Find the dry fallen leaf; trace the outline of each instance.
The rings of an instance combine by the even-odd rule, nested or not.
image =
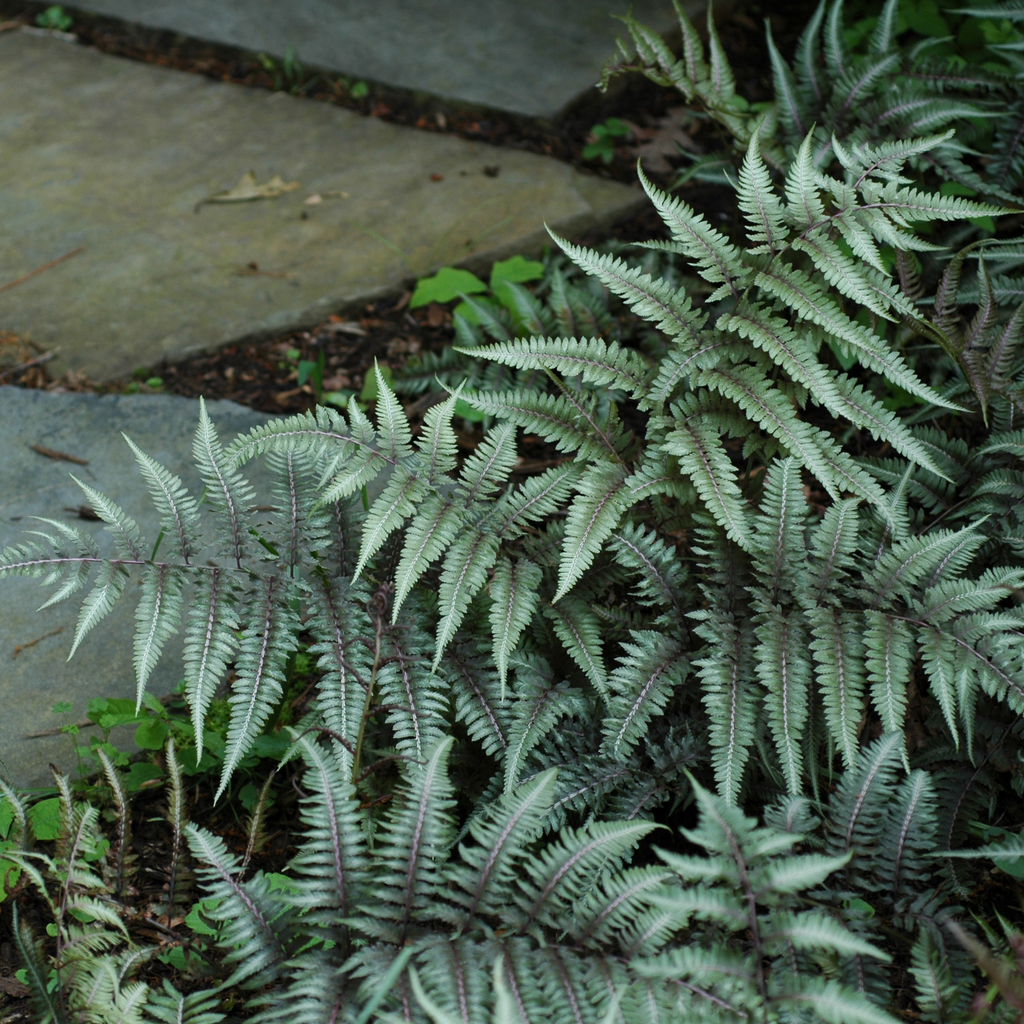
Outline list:
[[[641,128],[627,121],[640,144],[632,149],[634,155],[638,156],[645,170],[651,172],[666,174],[673,170],[668,158],[678,156],[680,148],[695,152],[697,148],[688,130],[693,127],[692,111],[684,107],[669,109],[664,117],[657,119],[655,128]]]
[[[279,175],[275,175],[270,181],[262,185],[257,183],[254,173],[250,171],[243,175],[236,186],[224,192],[216,194],[207,198],[202,202],[211,203],[242,202],[263,199],[275,198],[286,192],[290,192],[298,188],[299,182],[285,182]]]
[[[319,205],[327,198],[332,198],[349,199],[349,194],[343,191],[334,190],[321,193],[315,193],[308,196],[304,201],[304,205],[308,206]]]
[[[319,332],[331,334],[342,333],[364,337],[369,333],[361,327],[357,322],[351,321],[335,321],[322,326]]]

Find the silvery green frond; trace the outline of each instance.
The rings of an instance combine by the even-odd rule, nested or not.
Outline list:
[[[308,653],[318,656],[317,666],[322,675],[318,683],[318,708],[325,726],[342,739],[335,741],[337,757],[351,764],[367,689],[372,677],[372,656],[360,639],[373,629],[366,609],[370,596],[361,586],[319,574],[314,577],[309,594],[309,615],[304,625],[314,639]]]
[[[464,526],[463,510],[459,509],[456,504],[437,495],[432,495],[424,500],[415,518],[406,529],[403,549],[395,577],[395,596],[392,608],[392,622],[397,621],[403,602],[424,573],[452,544]]]
[[[500,557],[495,566],[490,587],[491,606],[490,615],[493,643],[493,658],[499,674],[502,694],[504,694],[507,679],[509,659],[516,648],[523,631],[531,620],[539,602],[539,588],[542,577],[540,568],[525,558],[519,559],[514,563],[506,557]]]
[[[224,451],[215,427],[209,417],[204,401],[200,398],[200,416],[193,442],[193,453],[201,476],[205,485],[205,500],[222,524],[227,541],[227,553],[239,568],[249,552],[250,509],[254,494],[251,486],[236,468],[237,461]]]
[[[71,477],[82,490],[94,512],[108,524],[107,531],[113,536],[116,550],[120,557],[134,561],[139,561],[144,557],[143,550],[146,544],[139,532],[136,522],[117,505],[101,493],[78,479],[72,473]]]
[[[567,502],[573,486],[580,474],[581,468],[572,463],[545,470],[542,474],[531,477],[517,488],[511,489],[497,502],[490,518],[496,533],[500,538],[511,539],[517,537],[531,525],[540,521],[558,510]]]
[[[848,768],[854,763],[858,749],[857,737],[864,706],[865,673],[862,634],[855,613],[827,607],[819,607],[806,612],[812,635],[811,648],[816,668],[815,672],[825,711],[825,717],[829,732]]]
[[[694,661],[703,689],[703,702],[710,720],[709,727],[713,751],[712,760],[720,792],[731,802],[737,800],[753,742],[759,695],[753,683],[750,670],[752,631],[750,622],[735,622],[730,615],[714,612],[690,612],[689,617],[698,623],[693,629],[706,643],[702,657]]]
[[[179,477],[171,473],[135,445],[127,435],[122,435],[132,451],[161,520],[162,533],[176,543],[186,565],[197,552],[200,519],[196,501],[188,492]]]
[[[628,492],[625,487],[627,474],[624,466],[613,463],[588,467],[576,484],[577,494],[569,508],[559,570],[558,589],[553,599],[556,603],[569,591],[592,563],[595,556],[617,525],[628,501]]]
[[[578,461],[607,453],[610,445],[600,430],[594,430],[592,419],[595,402],[584,396],[578,406],[566,395],[549,395],[532,391],[521,390],[509,392],[463,392],[463,399],[478,410],[502,419],[555,444],[559,450],[573,453]]]
[[[361,897],[368,875],[367,853],[364,834],[361,829],[355,790],[349,777],[350,767],[331,750],[302,737],[298,740],[299,750],[307,768],[303,777],[305,793],[300,814],[305,828],[304,843],[288,868],[295,878],[296,892],[288,894],[288,902],[313,914],[323,927],[333,928],[337,918],[345,919]]]
[[[148,1019],[156,1024],[221,1024],[226,1018],[217,1008],[220,1000],[217,991],[201,990],[183,995],[172,984],[169,980],[164,979],[162,989],[150,991],[145,1007]]]
[[[354,576],[359,576],[372,556],[377,553],[391,534],[402,526],[407,518],[415,514],[418,505],[429,493],[428,483],[403,466],[396,466],[387,485],[371,506],[364,521],[359,559]]]
[[[517,880],[518,891],[512,898],[517,908],[511,922],[522,932],[535,923],[556,927],[565,913],[593,884],[605,871],[614,870],[628,859],[636,846],[654,827],[650,822],[596,822],[582,829],[563,828],[555,840],[544,847],[536,858],[528,860],[522,865]]]
[[[510,718],[504,687],[499,684],[497,674],[483,656],[474,656],[472,652],[457,645],[450,649],[442,660],[442,665],[453,700],[456,720],[464,723],[469,736],[479,743],[485,753],[500,759],[506,750]]]
[[[186,580],[182,571],[176,567],[163,564],[147,565],[142,577],[142,594],[136,610],[136,624],[133,665],[135,670],[137,691],[137,705],[141,706],[143,696],[149,677],[159,660],[166,641],[177,631],[183,599],[183,590]]]
[[[761,155],[759,136],[756,131],[751,136],[745,159],[740,169],[737,193],[737,206],[745,214],[748,240],[757,244],[746,251],[752,254],[767,252],[774,255],[783,247],[789,234],[783,205],[775,191],[768,168]]]
[[[219,567],[212,567],[209,572],[199,573],[189,607],[188,621],[185,632],[183,662],[187,697],[192,714],[196,743],[197,764],[203,749],[203,725],[208,707],[238,649],[239,608],[242,597],[237,582],[229,572]]]
[[[273,982],[280,976],[285,963],[295,948],[294,915],[272,892],[268,881],[260,871],[249,881],[241,882],[238,858],[228,850],[222,839],[190,824],[186,829],[189,846],[209,896],[218,901],[217,906],[208,905],[207,915],[219,925],[219,939],[225,954],[225,962],[233,971],[223,984],[256,991]]]
[[[758,641],[754,654],[757,677],[765,692],[764,700],[772,736],[788,792],[793,795],[803,792],[804,757],[802,744],[809,711],[809,686],[814,671],[807,654],[809,637],[801,615],[786,612],[766,600],[758,611],[755,633]]]
[[[450,810],[454,804],[452,787],[448,777],[448,762],[453,740],[449,737],[437,744],[421,765],[410,765],[405,776],[405,783],[395,808],[385,820],[375,853],[377,868],[371,891],[373,902],[368,907],[394,942],[401,944],[415,920],[425,916],[439,886],[441,872],[453,834]]]
[[[485,586],[489,572],[496,562],[499,548],[498,537],[475,528],[468,528],[456,539],[445,555],[440,579],[439,596],[440,620],[438,624],[433,669],[437,668],[443,653],[459,628],[472,600]]]
[[[524,773],[526,760],[530,753],[554,727],[562,717],[578,709],[580,702],[580,691],[563,682],[556,681],[548,665],[538,659],[518,655],[514,661],[515,683],[509,715],[510,721],[507,733],[507,748],[504,758],[505,793],[511,792],[519,783]]]
[[[288,654],[296,647],[299,622],[292,603],[296,591],[289,580],[275,577],[260,579],[248,595],[241,617],[242,630],[235,662],[237,677],[232,685],[229,701],[231,708],[222,773],[216,797],[224,791],[238,763],[251,748],[283,694],[285,664]]]
[[[637,352],[600,338],[578,339],[573,337],[556,339],[534,337],[470,350],[475,357],[489,359],[520,369],[550,369],[569,377],[578,376],[584,381],[596,386],[610,386],[625,391],[637,399],[642,398],[646,391],[647,364]]]
[[[607,688],[607,674],[602,651],[601,623],[595,612],[580,595],[570,594],[563,598],[556,604],[545,607],[545,612],[565,650],[600,694],[605,695]]]
[[[711,227],[703,217],[681,200],[672,197],[658,189],[639,171],[640,181],[671,233],[682,254],[686,256],[697,266],[700,276],[712,283],[721,285],[709,301],[728,295],[737,295],[749,281],[750,271],[742,259],[741,252],[719,231]]]
[[[112,609],[117,600],[121,596],[128,581],[128,573],[124,567],[116,563],[108,563],[101,566],[93,588],[83,601],[76,625],[75,633],[68,659],[71,658],[84,638]]]
[[[687,675],[688,666],[683,647],[673,638],[654,631],[632,631],[632,643],[622,643],[623,655],[608,678],[609,712],[603,724],[605,743],[612,755],[623,757],[645,736],[651,718],[661,712]]]
[[[387,721],[391,728],[396,746],[400,754],[420,764],[446,735],[449,694],[444,687],[442,677],[436,674],[437,662],[431,667],[429,661],[430,638],[425,630],[417,629],[410,623],[402,623],[401,628],[393,627],[381,638],[382,661],[376,676],[383,704],[388,710]]]
[[[502,796],[486,815],[475,818],[468,829],[473,842],[461,845],[459,863],[452,865],[447,874],[451,882],[451,898],[459,907],[458,918],[460,930],[468,930],[477,914],[501,915],[515,889],[523,858],[528,855],[529,845],[541,835],[545,827],[545,818],[554,797],[556,771],[552,769],[524,782]]]
[[[661,445],[664,451],[678,460],[680,470],[688,477],[710,513],[734,541],[745,547],[751,542],[748,514],[738,482],[738,474],[721,442],[721,430],[709,415],[708,402],[703,396],[689,395],[673,409],[672,429],[665,437]]]
[[[446,474],[457,466],[457,438],[451,424],[456,403],[459,398],[460,389],[456,389],[446,400],[428,409],[424,417],[423,432],[417,443],[417,449],[425,462],[428,481],[433,484],[443,482],[446,478]]]
[[[691,299],[684,293],[627,264],[619,258],[601,254],[576,246],[552,234],[555,243],[580,267],[597,278],[614,294],[623,299],[637,315],[654,323],[658,329],[688,348],[693,342],[706,319],[706,313],[693,309]]]

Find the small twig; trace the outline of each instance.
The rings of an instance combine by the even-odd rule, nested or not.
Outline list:
[[[379,759],[363,770],[359,776],[355,781],[356,786],[380,768],[387,764],[397,761],[408,761],[412,763],[421,764],[425,763],[407,755],[389,755]]]
[[[0,371],[0,379],[48,362],[56,357],[56,352],[49,352],[38,357],[15,366]]]
[[[30,445],[30,449],[50,459],[66,461],[82,465],[88,465],[89,461],[66,453],[61,452],[38,445]]]
[[[20,284],[38,274],[74,256],[83,251],[87,247],[83,245],[33,270],[19,278],[0,287],[0,292],[10,289]]]
[[[63,627],[59,627],[51,631],[24,644],[15,646],[12,656],[12,660],[15,660],[21,652],[34,646],[43,640],[62,632]]]
[[[66,726],[57,726],[49,729],[23,735],[24,739],[46,738],[59,735],[65,730]],[[85,719],[75,723],[74,726],[79,729],[92,727],[97,724],[89,719]]]

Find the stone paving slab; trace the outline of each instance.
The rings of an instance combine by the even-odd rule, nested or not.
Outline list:
[[[78,507],[84,499],[70,472],[119,503],[151,540],[159,531],[158,521],[121,431],[126,433],[144,450],[180,476],[193,493],[200,493],[200,482],[191,462],[191,443],[198,417],[198,401],[175,396],[64,394],[0,387],[0,549],[24,539],[25,531],[41,527],[29,517],[40,515],[63,521],[95,537],[104,552],[112,550],[102,523],[80,519],[66,509]],[[26,735],[62,724],[49,710],[58,701],[73,701],[75,719],[84,718],[86,700],[95,697],[133,697],[132,641],[136,595],[126,592],[109,617],[85,639],[71,661],[67,661],[83,592],[40,613],[35,610],[54,592],[33,578],[0,579],[0,700],[5,711],[0,719],[0,773],[17,786],[49,785],[48,763],[54,762],[65,772],[75,768],[71,742],[66,736],[26,739]],[[228,401],[209,402],[208,410],[224,441],[270,418]],[[169,692],[180,677],[180,636],[171,640],[148,688],[157,695]],[[32,444],[88,460],[87,466],[45,458],[31,449]],[[259,462],[246,469],[261,495],[268,493]],[[41,641],[14,656],[15,648],[41,637]],[[130,745],[132,730],[117,738],[121,746]]]
[[[348,304],[378,296],[443,265],[537,250],[545,239],[543,222],[567,234],[602,225],[634,209],[643,193],[538,155],[384,123],[337,107],[210,80],[116,57],[26,31],[0,34],[0,285],[81,247],[81,253],[0,294],[0,328],[22,333],[46,348],[60,347],[54,373],[74,368],[102,381],[249,337],[311,324]],[[196,207],[199,201],[234,186],[248,170],[262,183],[277,175],[299,187],[277,199]],[[316,207],[303,203],[313,193],[327,197]],[[501,168],[493,178],[484,167]]]
[[[533,117],[554,118],[598,81],[603,64],[614,51],[614,40],[625,28],[611,16],[624,14],[631,6],[635,16],[660,32],[669,31],[677,24],[670,0],[455,0],[289,0],[77,0],[73,6],[130,22],[283,58],[289,49],[306,65],[456,101]],[[704,5],[689,1],[690,12]]]

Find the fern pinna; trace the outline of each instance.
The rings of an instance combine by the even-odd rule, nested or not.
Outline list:
[[[89,538],[55,520],[49,536],[4,551],[0,573],[41,575],[63,600],[89,584],[72,647],[107,615],[134,569],[143,575],[134,658],[140,698],[169,634],[184,627],[186,688],[199,742],[210,701],[233,669],[223,789],[282,701],[285,662],[305,631],[319,660],[318,695],[291,752],[305,761],[305,835],[284,893],[237,863],[217,837],[192,827],[187,835],[206,887],[221,902],[227,987],[247,992],[264,1019],[368,1020],[374,1012],[475,1022],[493,1010],[523,1020],[600,1021],[613,1005],[628,1020],[746,1018],[886,1022],[895,971],[873,940],[894,930],[906,938],[929,1019],[944,1020],[961,1001],[964,967],[943,925],[967,876],[941,853],[963,844],[981,805],[997,791],[996,766],[1020,787],[1012,759],[1024,697],[1019,526],[1009,502],[1020,475],[1001,463],[1017,450],[1012,358],[978,354],[996,382],[982,403],[961,362],[923,380],[907,349],[914,336],[956,349],[967,331],[981,354],[1017,343],[1019,317],[982,314],[983,331],[950,314],[955,287],[941,284],[929,315],[902,267],[927,246],[917,226],[999,214],[999,207],[923,190],[907,180],[904,166],[949,142],[948,133],[877,145],[835,140],[836,174],[816,169],[810,133],[780,175],[767,164],[752,131],[736,187],[746,238],[728,238],[683,202],[640,178],[672,237],[653,246],[691,269],[696,283],[654,278],[645,268],[560,241],[568,256],[662,334],[647,354],[603,337],[494,340],[464,332],[462,356],[516,372],[447,388],[416,432],[379,369],[374,423],[356,403],[268,423],[224,447],[203,407],[193,449],[205,487],[201,503],[143,451],[134,452],[161,518],[160,543],[150,544],[118,506],[87,486],[84,493],[114,534],[116,556],[102,558]],[[259,513],[243,465],[264,455],[277,478],[272,517]],[[1001,432],[977,452],[964,451],[947,426],[989,413]],[[461,401],[492,419],[472,452],[460,452],[453,421]],[[518,430],[546,439],[559,455],[540,473],[520,472]],[[372,810],[382,766],[401,779],[393,808]],[[701,823],[658,855],[691,803]],[[891,394],[914,397],[913,417],[889,409]],[[742,808],[754,805],[770,823],[762,828]],[[448,776],[452,751],[466,771]],[[797,842],[825,853],[787,853]]]

